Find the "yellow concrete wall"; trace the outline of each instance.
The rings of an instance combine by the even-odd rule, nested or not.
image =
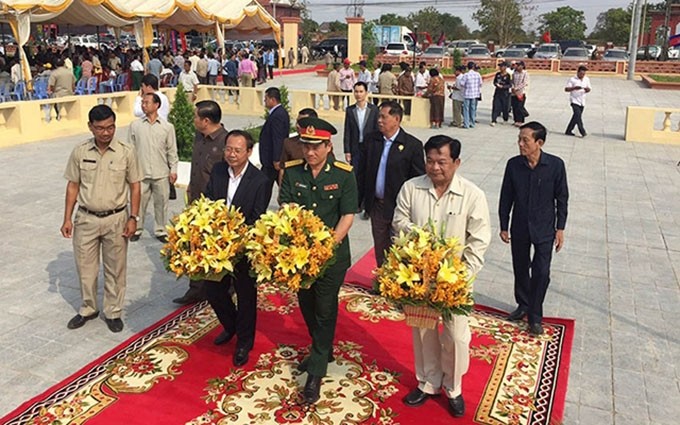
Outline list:
[[[680,145],[680,109],[648,107],[628,106],[626,113],[626,125],[624,139],[629,142],[656,143],[665,144]],[[660,119],[662,124],[656,127],[654,123]]]
[[[105,103],[112,107],[117,117],[117,126],[124,127],[134,120],[133,109],[137,92],[130,91],[80,96],[73,96],[55,99],[0,103],[0,148],[27,143],[87,133],[88,111],[98,104]],[[207,86],[203,85],[198,88],[197,100],[215,100],[221,107],[224,115],[242,115],[260,117],[266,112],[263,100],[265,87],[259,86],[255,88],[238,87],[238,99],[228,92],[237,88],[230,89],[223,86]],[[306,108],[314,108],[322,118],[338,123],[344,120],[344,108],[354,103],[353,95],[346,93],[330,94],[324,91],[298,90],[289,90],[289,101],[292,117],[296,116],[299,110]],[[412,111],[410,116],[405,116],[403,122],[405,126],[425,128],[429,127],[429,111],[430,105],[428,99],[391,95],[374,95],[381,101],[393,98],[401,103],[406,100],[412,100]],[[342,100],[340,111],[333,110],[329,96],[339,96]],[[173,103],[176,89],[165,88],[161,90]],[[61,113],[60,120],[56,119],[55,104],[59,106]]]
[[[362,54],[362,26],[364,22],[364,17],[347,17],[346,20],[348,24],[348,48],[347,57],[353,64],[359,61]]]
[[[285,67],[289,68],[288,57],[288,52],[292,46],[295,56],[295,60],[293,65],[297,65],[298,61],[298,34],[299,24],[301,23],[301,19],[297,17],[282,17],[281,20],[283,24],[284,44],[285,54]]]

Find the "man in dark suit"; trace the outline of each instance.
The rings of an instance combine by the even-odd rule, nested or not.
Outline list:
[[[290,118],[288,113],[285,108],[281,105],[281,95],[279,89],[275,87],[270,87],[265,92],[265,106],[269,109],[269,114],[260,134],[259,143],[259,151],[262,170],[269,180],[270,195],[275,181],[278,181],[278,175],[280,168],[279,160],[283,144],[283,140],[289,136],[290,126]]]
[[[225,199],[227,205],[238,207],[245,218],[246,224],[251,225],[266,211],[269,201],[270,184],[266,176],[248,161],[255,142],[247,132],[240,130],[232,130],[227,136],[223,162],[215,163],[206,190],[206,196],[212,200]],[[224,329],[214,342],[217,346],[226,343],[236,335],[237,339],[236,349],[233,358],[233,364],[238,367],[247,363],[249,353],[253,346],[255,334],[257,293],[255,279],[249,275],[248,261],[244,258],[235,267],[234,276],[227,276],[220,282],[204,281],[206,296]],[[238,307],[235,306],[229,293],[229,288],[233,284],[238,300]]]
[[[520,155],[511,158],[507,163],[502,185],[499,203],[500,237],[503,242],[510,243],[513,263],[515,297],[518,307],[507,318],[512,321],[521,320],[524,316],[528,316],[529,329],[532,334],[539,335],[543,333],[542,323],[543,313],[542,306],[550,280],[550,268],[553,244],[556,252],[560,251],[564,242],[564,230],[566,225],[568,201],[568,189],[566,172],[564,163],[560,158],[542,151],[547,131],[543,125],[537,122],[530,122],[521,126],[518,140]],[[531,259],[530,252],[532,246],[534,251]],[[511,240],[508,228],[512,236]]]
[[[384,252],[391,245],[392,229],[392,222],[398,193],[405,181],[425,173],[424,162],[423,143],[418,139],[404,131],[400,126],[403,115],[403,109],[397,101],[386,101],[379,106],[378,125],[379,132],[373,134],[365,141],[368,143],[365,170],[365,182],[364,203],[366,211],[370,215],[377,265],[380,266],[384,261]]]
[[[356,82],[353,88],[353,93],[356,100],[355,104],[348,107],[346,111],[344,125],[344,151],[346,161],[354,167],[355,176],[357,181],[359,202],[359,210],[356,212],[360,212],[362,205],[364,186],[365,161],[366,157],[367,145],[364,141],[369,135],[378,131],[377,120],[378,122],[378,107],[367,101],[368,95],[368,88],[366,82]]]

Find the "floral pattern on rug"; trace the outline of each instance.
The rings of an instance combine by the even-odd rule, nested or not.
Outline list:
[[[372,418],[381,424],[399,425],[394,421],[396,413],[380,405],[397,393],[398,374],[381,368],[375,363],[364,364],[361,346],[350,341],[339,341],[334,348],[335,361],[329,365],[328,374],[323,381],[320,400],[314,406],[302,403],[301,394],[306,374],[297,371],[296,366],[308,353],[308,349],[282,344],[272,351],[261,355],[253,371],[234,370],[226,377],[209,380],[204,399],[212,408],[187,424],[191,425],[206,424],[267,424],[271,423],[294,424],[302,422],[316,424],[360,424]]]
[[[189,358],[189,354],[181,347],[173,346],[155,345],[143,351],[134,352],[121,359],[116,359],[106,367],[110,375],[105,382],[114,392],[135,393],[141,393],[149,391],[160,379],[171,380],[180,373],[179,366]]]
[[[258,284],[257,297],[257,302],[258,310],[268,312],[276,312],[281,315],[289,315],[297,309],[299,305],[296,293],[292,292],[282,292],[281,289],[276,287],[270,283],[263,283]]]
[[[400,321],[404,320],[404,314],[389,301],[386,298],[368,293],[365,289],[351,286],[343,285],[340,290],[339,297],[339,301],[347,303],[345,308],[350,312],[359,314],[361,320],[369,321],[373,323],[377,323],[381,320],[385,320]]]

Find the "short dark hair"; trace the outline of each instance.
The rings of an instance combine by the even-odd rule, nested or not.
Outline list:
[[[439,71],[435,68],[431,68],[429,71],[429,73],[431,77],[435,77],[439,75]]]
[[[363,81],[359,81],[355,83],[353,87],[356,88],[357,86],[361,86],[367,91],[368,91],[368,87],[366,83]]]
[[[541,140],[546,141],[547,131],[546,127],[540,123],[536,121],[531,121],[531,122],[524,124],[520,126],[520,130],[527,128],[531,129],[533,134],[534,140]]]
[[[270,87],[265,90],[265,96],[271,99],[277,100],[280,104],[281,100],[281,95],[280,90],[276,87]]]
[[[578,72],[582,71],[586,71],[589,69],[584,65],[580,65],[577,70]]]
[[[161,104],[161,100],[157,93],[148,93],[143,96],[151,96],[154,103],[160,106]]]
[[[403,116],[404,112],[402,106],[396,101],[392,100],[388,100],[381,103],[379,107],[380,109],[385,108],[389,108],[389,115],[395,116],[399,116],[400,122],[403,118]]]
[[[315,109],[311,108],[304,108],[298,112],[298,116],[301,115],[303,115],[307,117],[312,117],[317,118],[318,116],[318,114]]]
[[[221,123],[222,113],[221,108],[215,101],[209,100],[204,100],[196,103],[196,108],[197,114],[201,119],[205,118],[209,119],[212,123],[217,124]]]
[[[248,150],[252,150],[254,146],[255,143],[253,138],[251,134],[247,131],[238,129],[234,129],[234,130],[229,131],[225,140],[225,144],[226,146],[226,142],[230,137],[235,136],[239,136],[244,138],[246,142],[246,145]]]
[[[153,74],[145,74],[142,78],[141,83],[151,87],[155,90],[159,90],[159,82],[157,77]]]
[[[452,159],[455,160],[460,157],[461,147],[461,142],[457,139],[455,139],[445,135],[436,135],[431,137],[430,137],[424,146],[424,150],[426,154],[432,150],[440,150],[444,146],[448,145],[450,149],[450,154]]]
[[[89,123],[92,124],[99,121],[104,121],[112,116],[115,123],[116,116],[113,110],[107,105],[101,104],[103,105],[98,105],[91,108],[88,114]]]

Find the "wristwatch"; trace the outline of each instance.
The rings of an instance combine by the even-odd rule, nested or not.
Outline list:
[[[141,221],[140,220],[140,216],[136,215],[130,215],[129,219],[133,219],[137,222]]]

